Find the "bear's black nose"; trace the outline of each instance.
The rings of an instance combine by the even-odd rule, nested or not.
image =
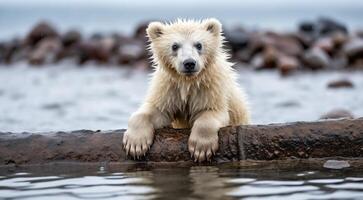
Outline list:
[[[186,59],[183,63],[184,67],[186,70],[187,71],[194,71],[196,65],[196,61],[192,59]]]

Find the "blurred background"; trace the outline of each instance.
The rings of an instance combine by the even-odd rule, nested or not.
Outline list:
[[[352,117],[363,117],[363,75],[362,71],[363,61],[363,1],[355,0],[324,0],[320,1],[276,0],[269,1],[255,0],[196,1],[192,0],[175,1],[159,0],[150,1],[102,0],[68,0],[58,1],[36,0],[0,0],[0,131],[37,131],[87,129],[111,129],[126,128],[129,115],[138,108],[147,90],[149,75],[152,71],[146,49],[145,29],[151,20],[172,21],[178,18],[197,19],[212,17],[219,19],[223,24],[228,47],[239,76],[239,82],[249,96],[253,124],[290,122],[299,120],[312,121],[324,118]]]
[[[71,28],[76,28],[87,34],[91,34],[96,32],[111,33],[116,31],[131,34],[134,30],[135,26],[141,22],[148,20],[173,20],[177,18],[194,18],[199,19],[209,17],[214,17],[220,19],[226,26],[238,25],[242,25],[254,28],[269,28],[275,30],[295,30],[298,23],[304,20],[314,20],[318,17],[324,16],[328,16],[343,22],[350,28],[362,28],[362,24],[361,20],[363,16],[362,10],[363,6],[363,2],[358,0],[323,0],[319,1],[309,0],[304,1],[292,0],[274,0],[270,1],[258,0],[247,0],[242,2],[238,0],[212,1],[204,0],[195,1],[191,0],[178,1],[158,0],[151,1],[143,0],[134,1],[120,0],[106,0],[102,1],[92,0],[68,0],[58,1],[36,0],[23,1],[21,0],[0,0],[0,20],[1,30],[0,34],[2,38],[11,38],[15,35],[24,35],[33,25],[41,20],[47,20],[55,24],[60,31],[65,31]]]

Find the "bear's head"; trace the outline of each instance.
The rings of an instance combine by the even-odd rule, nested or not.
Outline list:
[[[150,49],[152,52],[154,61],[157,66],[165,68],[168,71],[178,76],[191,77],[195,77],[214,62],[221,51],[223,40],[221,23],[215,19],[207,19],[202,21],[182,20],[177,20],[175,23],[165,24],[158,22],[154,22],[150,23],[147,29],[147,34],[150,41]]]

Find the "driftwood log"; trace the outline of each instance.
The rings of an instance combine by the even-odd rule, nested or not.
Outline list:
[[[363,118],[351,120],[347,119],[311,122],[299,122],[283,124],[259,125],[254,125],[222,128],[219,132],[219,143],[220,148],[213,158],[213,162],[225,162],[250,159],[255,160],[272,160],[277,159],[300,158],[346,157],[353,158],[363,157]],[[60,161],[101,162],[133,162],[131,158],[126,156],[121,144],[123,134],[125,130],[101,131],[80,130],[69,132],[35,133],[18,133],[0,132],[0,165],[21,164],[39,164]],[[156,131],[153,145],[147,155],[138,161],[144,162],[183,161],[191,161],[187,146],[188,136],[191,130],[164,128]]]

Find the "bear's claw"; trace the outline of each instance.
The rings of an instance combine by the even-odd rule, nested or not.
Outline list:
[[[197,135],[199,134],[191,134],[191,135],[188,142],[188,149],[191,155],[195,162],[202,162],[206,160],[211,162],[211,158],[215,151],[217,151],[218,147],[218,136],[212,137],[214,136],[208,137],[201,137]]]
[[[124,133],[123,140],[123,145],[127,156],[129,155],[134,159],[140,159],[140,157],[145,156],[147,151],[148,151],[152,143],[153,137],[153,133],[140,132],[129,130],[128,130]]]

